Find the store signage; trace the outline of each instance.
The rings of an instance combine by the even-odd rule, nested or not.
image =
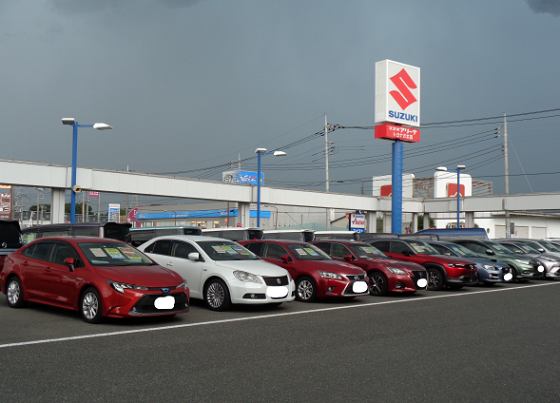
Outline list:
[[[385,139],[390,140],[399,140],[403,142],[407,142],[412,143],[420,141],[420,129],[394,125],[386,123],[387,124],[383,124],[375,126],[375,138]]]
[[[376,63],[375,82],[375,123],[394,123],[416,127],[420,127],[420,68],[388,60],[384,60]]]

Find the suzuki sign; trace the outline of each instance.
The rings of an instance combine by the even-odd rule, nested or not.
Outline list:
[[[386,123],[390,122],[408,126],[420,127],[420,68],[388,60],[384,60],[376,63],[375,82],[375,123]]]

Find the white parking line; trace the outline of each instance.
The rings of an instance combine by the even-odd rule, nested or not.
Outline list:
[[[437,295],[415,299],[408,299],[385,301],[325,308],[320,309],[263,315],[211,321],[169,326],[122,331],[103,333],[58,338],[38,340],[14,343],[0,344],[0,348],[16,347],[29,345],[49,343],[70,341],[131,334],[191,327],[245,321],[306,314],[338,310],[366,307],[380,305],[403,303],[418,302],[436,299],[468,296],[480,294],[524,289],[559,284],[560,282],[539,284],[500,289],[496,289],[480,291],[476,291],[463,294],[453,294]]]

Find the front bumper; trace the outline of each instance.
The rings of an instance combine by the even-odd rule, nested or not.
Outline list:
[[[237,304],[258,304],[277,303],[293,301],[295,298],[295,283],[290,277],[284,276],[289,280],[283,281],[277,285],[269,285],[261,283],[245,282],[233,279],[229,281],[228,286],[232,303]],[[276,284],[271,278],[265,278],[265,282],[269,284]]]
[[[147,316],[159,316],[172,315],[189,312],[189,297],[187,292],[176,291],[166,294],[151,292],[145,292],[127,289],[124,295],[119,295],[107,300],[101,301],[104,305],[112,301],[119,306],[109,305],[106,316],[116,318]],[[160,305],[160,298],[167,298],[166,301],[170,301],[168,297],[173,297],[172,305],[164,306]]]

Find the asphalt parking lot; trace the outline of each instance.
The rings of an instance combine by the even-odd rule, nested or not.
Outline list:
[[[8,308],[3,294],[0,299],[0,380],[0,401],[33,402],[123,402],[168,401],[217,402],[316,402],[323,401],[386,402],[560,402],[557,362],[560,351],[557,341],[560,325],[556,310],[560,303],[560,282],[532,281],[524,284],[503,284],[492,287],[472,287],[456,291],[420,292],[411,296],[365,297],[308,304],[294,302],[275,307],[236,307],[230,312],[217,313],[206,310],[200,302],[193,301],[190,313],[167,319],[107,320],[102,325],[90,325],[82,321],[77,313],[34,304],[19,310]]]

